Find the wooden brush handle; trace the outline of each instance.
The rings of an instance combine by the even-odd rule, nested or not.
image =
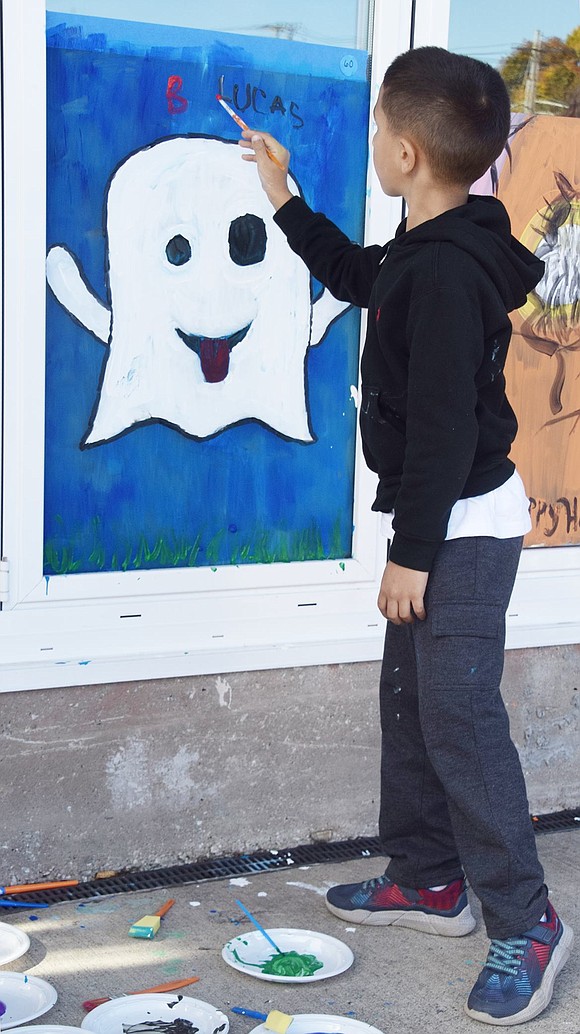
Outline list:
[[[152,914],[161,917],[163,917],[175,903],[175,899],[170,899],[166,902],[155,912]]]
[[[199,981],[199,977],[196,976],[185,979],[173,981],[153,987],[138,991],[131,991],[126,994],[133,995],[152,993],[169,992],[186,986]],[[100,1005],[111,1000],[111,996],[89,1000],[82,1003],[85,1010],[90,1011]]]
[[[148,989],[145,993],[156,993],[169,992],[199,981],[199,976],[195,976],[186,979],[171,981],[165,984],[161,984]],[[133,991],[128,994],[141,994],[145,992]]]

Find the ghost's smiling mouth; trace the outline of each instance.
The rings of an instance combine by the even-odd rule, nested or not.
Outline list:
[[[229,336],[217,338],[202,337],[194,334],[187,334],[177,327],[177,334],[186,345],[199,356],[202,370],[206,382],[215,383],[223,381],[228,374],[230,353],[232,348],[240,342],[246,335],[251,325],[247,326]]]

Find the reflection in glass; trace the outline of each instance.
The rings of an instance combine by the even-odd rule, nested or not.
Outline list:
[[[231,0],[224,0],[219,4],[208,4],[203,0],[172,0],[171,4],[157,0],[47,0],[47,11],[78,15],[87,15],[156,24],[170,24],[237,34],[271,37],[329,46],[367,48],[369,40],[369,12],[372,8],[372,0],[309,0],[248,0],[242,5]]]
[[[578,116],[580,109],[580,30],[578,4],[572,0],[550,5],[543,0],[514,0],[507,6],[503,0],[491,0],[485,5],[475,5],[469,0],[452,0],[449,31],[449,49],[490,63],[499,69],[509,90],[513,110],[527,115],[542,114]]]

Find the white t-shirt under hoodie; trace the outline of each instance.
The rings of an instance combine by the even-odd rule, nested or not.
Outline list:
[[[523,536],[532,529],[529,511],[529,502],[522,480],[516,470],[509,479],[498,488],[480,496],[457,500],[452,508],[448,525],[446,540],[468,537],[485,536],[501,539]],[[382,514],[381,529],[386,538],[392,539],[394,534],[392,526],[394,512]]]

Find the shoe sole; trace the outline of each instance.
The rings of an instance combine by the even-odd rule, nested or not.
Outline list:
[[[505,1026],[521,1024],[534,1018],[542,1012],[548,1005],[552,997],[555,979],[564,966],[568,959],[574,942],[574,934],[570,928],[563,924],[562,936],[546,968],[541,984],[531,998],[526,1008],[514,1015],[505,1017],[494,1017],[489,1014],[471,1010],[466,1003],[464,1009],[466,1014],[477,1021],[498,1026]]]
[[[456,916],[444,916],[417,911],[393,910],[370,911],[361,909],[355,910],[346,910],[338,907],[326,900],[327,908],[335,915],[342,919],[362,925],[394,926],[407,928],[429,934],[453,937],[459,937],[469,934],[476,926],[469,904]]]

